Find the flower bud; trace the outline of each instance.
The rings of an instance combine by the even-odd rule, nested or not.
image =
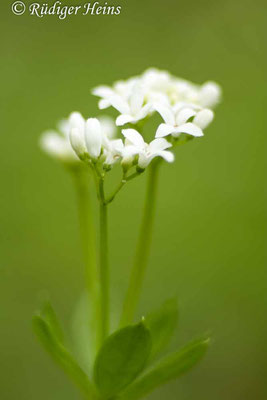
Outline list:
[[[100,123],[97,118],[90,118],[86,121],[85,126],[85,139],[87,150],[90,156],[94,159],[98,158],[101,152],[102,140],[101,126]]]
[[[219,85],[214,82],[206,82],[202,87],[200,92],[199,97],[200,102],[203,107],[213,107],[220,101],[221,95],[221,89]]]
[[[195,116],[193,121],[194,123],[195,124],[202,129],[205,129],[212,121],[214,117],[214,112],[208,109],[204,109],[200,111],[199,111],[196,116]]]
[[[69,136],[70,142],[73,149],[79,157],[83,157],[87,152],[87,149],[85,143],[84,135],[84,131],[81,130],[77,128],[72,128]]]
[[[124,171],[125,172],[126,172],[132,167],[134,159],[134,157],[130,155],[123,157],[121,163],[122,167]]]

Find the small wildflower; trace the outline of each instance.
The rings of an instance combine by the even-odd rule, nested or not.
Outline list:
[[[148,144],[146,144],[142,136],[139,132],[134,129],[123,129],[122,132],[126,139],[126,143],[125,147],[127,156],[132,155],[132,156],[137,155],[138,157],[138,165],[141,169],[145,169],[155,157],[161,157],[168,162],[174,162],[174,156],[171,152],[165,150],[173,146],[167,140],[162,138],[154,140]]]
[[[203,129],[205,129],[213,119],[214,114],[212,110],[206,109],[201,109],[191,104],[187,105],[183,103],[179,104],[173,107],[168,107],[159,103],[155,105],[155,108],[162,117],[165,123],[160,124],[157,130],[156,135],[157,138],[167,136],[171,134],[173,137],[177,137],[183,133],[197,137],[203,136]]]

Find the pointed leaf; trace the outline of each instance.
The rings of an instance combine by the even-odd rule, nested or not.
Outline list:
[[[56,314],[51,304],[47,299],[45,302],[44,300],[43,306],[41,310],[41,315],[43,318],[49,325],[54,334],[59,341],[63,343],[64,339],[64,336],[63,331],[59,322]]]
[[[129,326],[119,330],[106,339],[96,358],[94,369],[94,378],[99,391],[103,397],[111,397],[117,394],[132,382],[143,369],[149,356],[151,348],[151,337],[149,331],[145,326],[143,322],[142,322],[137,325]]]
[[[36,315],[33,319],[33,328],[36,335],[43,345],[45,349],[49,352],[52,357],[63,369],[88,397],[88,399],[92,400],[96,400],[97,398],[95,390],[92,384],[87,376],[72,357],[68,351],[58,340],[54,334],[49,324],[40,316]]]
[[[94,320],[93,319],[94,313],[92,309],[92,305],[88,298],[88,294],[86,291],[80,298],[75,307],[72,317],[71,325],[72,341],[75,354],[80,364],[85,371],[91,374],[92,369],[96,354],[97,348],[97,338]]]
[[[124,391],[120,397],[121,400],[134,400],[142,398],[155,389],[171,380],[176,379],[195,365],[204,355],[207,349],[209,342],[208,338],[196,341],[189,344],[179,351],[168,356],[163,359],[152,369],[138,379]]]
[[[152,348],[151,352],[150,359],[152,359],[163,350],[168,345],[176,327],[178,322],[178,311],[177,298],[167,300],[158,310],[153,312],[146,317],[146,324],[150,331],[152,339]]]

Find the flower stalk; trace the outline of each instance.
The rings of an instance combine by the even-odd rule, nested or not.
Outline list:
[[[108,252],[108,206],[105,201],[104,186],[104,179],[100,177],[99,182],[99,191],[100,213],[100,277],[101,299],[101,343],[105,339],[108,334],[109,330],[109,275]]]
[[[132,270],[129,284],[124,304],[120,325],[124,326],[132,322],[139,299],[144,277],[145,272],[148,262],[150,252],[154,219],[155,214],[156,198],[159,170],[159,163],[157,159],[149,168],[149,172],[147,184],[145,201],[142,221],[138,241],[136,253]]]
[[[96,345],[99,347],[101,343],[100,339],[101,331],[101,326],[99,321],[100,309],[100,297],[99,278],[97,268],[96,248],[95,237],[95,229],[93,221],[92,208],[90,194],[88,188],[88,175],[81,170],[75,169],[73,176],[74,176],[74,183],[76,188],[78,209],[79,218],[80,234],[84,259],[87,291],[88,291],[88,301],[91,303],[90,308],[93,308],[93,314],[90,319],[90,323],[95,325],[97,341]],[[95,305],[92,307],[91,304]]]

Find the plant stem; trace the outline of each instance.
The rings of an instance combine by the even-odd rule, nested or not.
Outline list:
[[[100,178],[99,183],[100,207],[100,275],[101,297],[101,340],[104,340],[108,334],[109,330],[109,276],[108,253],[108,224],[107,205],[105,201],[104,188],[104,182],[103,178]]]
[[[114,200],[115,197],[125,184],[126,184],[127,181],[124,177],[120,182],[118,186],[115,190],[114,192],[105,202],[106,205],[110,203]]]
[[[130,176],[126,176],[126,175],[124,172],[122,179],[112,195],[108,198],[105,200],[105,204],[107,204],[111,203],[119,192],[124,186],[126,183],[139,176],[144,171],[138,171],[134,173],[133,172]]]
[[[147,185],[145,202],[141,226],[134,263],[131,274],[130,281],[123,308],[120,326],[126,325],[132,322],[141,291],[144,275],[148,262],[151,245],[152,233],[155,210],[156,195],[158,179],[159,164],[156,160],[151,165],[149,169],[149,173]]]
[[[98,283],[99,281],[98,276],[96,256],[95,236],[95,232],[92,215],[90,194],[88,188],[87,179],[88,181],[88,175],[79,170],[74,172],[74,176],[77,194],[80,231],[85,266],[86,268],[86,280],[90,304],[89,305],[89,309],[93,309],[92,320],[89,322],[95,325],[97,342],[97,348],[100,344],[100,324],[99,319],[100,307],[99,288]]]

